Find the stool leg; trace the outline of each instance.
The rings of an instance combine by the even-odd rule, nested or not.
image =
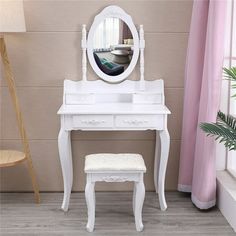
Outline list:
[[[85,195],[87,207],[88,213],[88,220],[87,225],[86,227],[88,232],[92,232],[94,230],[95,216],[95,193],[94,189],[95,183],[92,183],[91,181],[91,177],[88,173],[87,178],[87,182],[85,190]]]
[[[136,194],[136,182],[134,182],[133,195],[133,203],[132,201],[133,205],[133,214],[135,218],[135,208]]]
[[[143,174],[141,174],[140,179],[140,181],[135,183],[136,187],[135,207],[135,218],[136,230],[138,231],[142,231],[144,226],[143,227],[142,218],[142,212],[143,204],[145,196],[145,189],[143,181]]]

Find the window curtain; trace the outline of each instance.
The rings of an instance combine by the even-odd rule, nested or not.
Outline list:
[[[191,192],[191,198],[193,203],[200,209],[207,209],[213,207],[216,202],[216,178],[215,155],[215,144],[214,139],[206,136],[204,132],[200,130],[199,125],[202,122],[215,122],[218,109],[219,109],[221,84],[222,78],[222,71],[224,51],[224,35],[226,12],[226,7],[227,1],[223,0],[195,0],[193,4],[192,17],[189,37],[187,57],[186,61],[185,78],[184,106],[182,135],[178,187],[178,191]]]
[[[110,49],[110,46],[119,44],[119,36],[120,32],[119,25],[120,27],[120,22],[119,18],[107,18],[102,22],[100,23],[95,32],[94,37],[94,45],[93,45],[95,50],[98,49]]]

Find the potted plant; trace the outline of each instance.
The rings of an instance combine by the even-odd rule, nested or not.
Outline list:
[[[223,143],[228,150],[236,150],[236,118],[231,115],[227,114],[227,115],[220,111],[219,111],[217,115],[217,119],[216,123],[202,123],[201,122],[200,127],[203,131],[207,133],[207,136],[214,136],[216,141],[217,140],[221,143]],[[236,78],[236,67],[233,67],[229,69],[227,68],[223,68],[224,74],[225,77],[232,81],[233,81],[232,88],[236,89]],[[235,93],[232,97],[236,97]]]

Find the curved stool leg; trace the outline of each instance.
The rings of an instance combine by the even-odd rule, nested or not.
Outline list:
[[[90,177],[88,173],[87,178],[87,182],[85,190],[85,195],[86,201],[88,212],[88,221],[86,227],[88,232],[92,232],[94,230],[95,216],[95,196],[94,187],[95,183],[92,183]]]
[[[136,183],[134,182],[133,196],[133,203],[132,201],[133,205],[133,214],[135,218],[135,208],[136,194]]]
[[[143,181],[143,174],[141,174],[140,181],[135,183],[136,187],[135,207],[135,218],[136,230],[138,231],[142,231],[144,227],[142,221],[142,212],[143,204],[145,196],[145,189]]]

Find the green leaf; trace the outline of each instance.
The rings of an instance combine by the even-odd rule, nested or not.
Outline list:
[[[224,73],[225,78],[226,77],[231,79],[229,80],[236,81],[236,67],[233,67],[229,69],[224,67],[223,69]]]
[[[214,136],[216,140],[223,144],[230,150],[236,150],[236,118],[230,115],[225,115],[223,112],[219,111],[217,115],[217,122],[215,123],[202,123],[201,122],[200,127],[203,131],[207,133],[207,136]]]
[[[219,143],[223,143],[227,149],[232,150],[236,150],[236,118],[230,115],[227,115],[220,111],[217,114],[217,119],[216,123],[202,123],[201,122],[200,127],[207,135],[208,136],[213,136]],[[223,70],[224,74],[224,77],[228,78],[229,80],[233,81],[232,88],[236,90],[236,84],[233,82],[236,82],[236,67],[226,68],[224,66]],[[232,97],[236,97],[235,93]]]

